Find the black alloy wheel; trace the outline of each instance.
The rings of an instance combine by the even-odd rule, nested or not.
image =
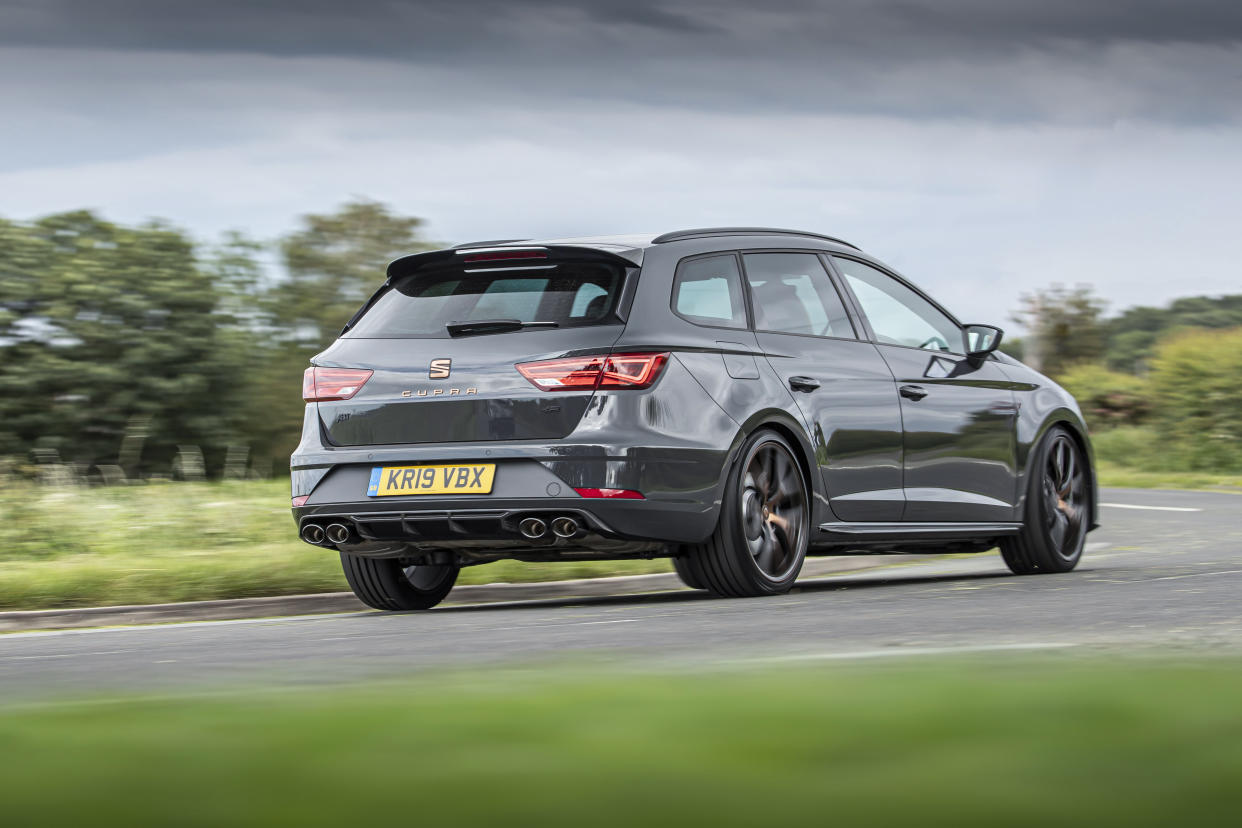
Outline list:
[[[759,430],[749,437],[729,478],[717,529],[705,543],[683,546],[677,568],[689,586],[699,585],[717,594],[738,597],[777,594],[789,591],[804,563],[809,539],[809,498],[806,476],[789,443],[775,431]]]
[[[1031,574],[1037,572],[1068,572],[1076,566],[1082,555],[1089,521],[1090,505],[1087,463],[1076,441],[1060,426],[1049,431],[1038,450],[1037,461],[1033,466],[1028,488],[1024,526],[1019,534],[1002,540],[1000,546],[1003,558],[1011,570],[1017,574]]]

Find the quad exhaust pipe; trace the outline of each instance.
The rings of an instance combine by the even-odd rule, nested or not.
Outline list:
[[[301,530],[300,535],[301,539],[309,544],[323,546],[340,544],[348,542],[353,534],[352,529],[348,525],[341,523],[334,523],[324,526],[313,523],[307,523]]]
[[[528,517],[519,522],[519,530],[522,535],[528,539],[533,540],[541,539],[547,534],[548,528],[545,521],[536,517]]]
[[[340,544],[348,541],[351,534],[351,530],[349,526],[339,523],[334,523],[327,526],[324,533],[328,541],[334,544]]]
[[[552,532],[558,537],[567,539],[576,536],[580,530],[580,526],[578,522],[575,518],[568,516],[562,516],[554,519],[551,524]]]

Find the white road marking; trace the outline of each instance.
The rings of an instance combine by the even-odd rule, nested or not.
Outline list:
[[[1192,573],[1180,575],[1168,576],[1163,576],[1146,580],[1157,581],[1180,579],[1196,577],[1211,576],[1230,574],[1237,574],[1242,573],[1242,569],[1208,572]]]
[[[1113,503],[1104,502],[1099,505],[1106,507],[1140,510],[1167,511],[1176,512],[1201,512],[1202,508],[1186,507],[1156,506]]]
[[[910,647],[898,646],[879,649],[796,654],[781,656],[766,656],[748,659],[731,659],[727,663],[786,662],[845,659],[862,659],[916,656],[947,655],[962,653],[1002,651],[1023,651],[1071,648],[1080,645],[1069,642],[1033,642],[1031,643],[965,645],[934,647]]]

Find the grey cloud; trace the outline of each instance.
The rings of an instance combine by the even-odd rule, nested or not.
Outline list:
[[[1231,44],[1242,42],[1242,4],[1232,0],[1113,0],[1109,2],[969,0],[769,0],[761,5],[737,0],[524,0],[515,3],[502,0],[353,0],[221,0],[211,3],[159,0],[0,0],[0,42],[8,45],[245,52],[281,55],[358,55],[406,58],[448,53],[505,55],[535,45],[587,55],[601,46],[675,55],[702,55],[729,45],[746,54],[780,55],[792,41],[823,44],[824,49],[865,49],[886,60],[960,53],[965,45],[984,50],[1070,41],[1101,44],[1119,42]]]

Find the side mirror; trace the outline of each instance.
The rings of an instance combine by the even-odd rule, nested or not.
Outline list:
[[[998,348],[1003,338],[1003,330],[997,327],[984,324],[969,324],[963,328],[967,356],[973,359],[982,360]]]

